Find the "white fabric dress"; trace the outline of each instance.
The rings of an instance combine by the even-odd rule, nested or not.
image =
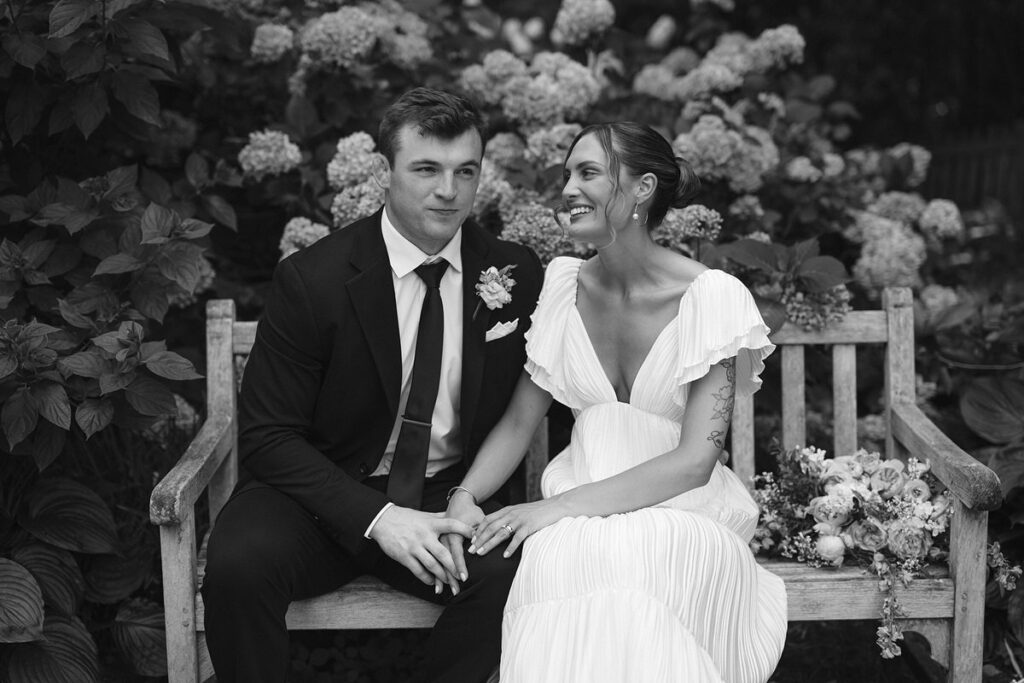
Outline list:
[[[747,544],[757,523],[758,509],[745,488],[732,471],[718,463],[708,484],[650,508],[606,517],[567,517],[526,539],[523,556],[505,608],[500,679],[503,683],[652,683],[705,682],[750,683],[769,679],[781,655],[786,632],[786,596],[783,581],[757,564]],[[559,258],[550,263],[527,342],[527,369],[536,383],[573,410],[576,418],[570,445],[548,464],[541,482],[545,498],[589,482],[607,478],[677,446],[690,383],[706,374],[714,363],[737,356],[737,392],[756,392],[764,358],[775,349],[750,293],[737,279],[717,269],[701,272],[682,296],[677,317],[659,334],[637,375],[628,404],[618,401],[575,306],[580,259]]]

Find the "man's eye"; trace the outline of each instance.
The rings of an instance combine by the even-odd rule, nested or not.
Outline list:
[[[420,167],[414,170],[417,171],[415,172],[426,174],[432,173],[436,170],[432,167]]]
[[[467,169],[462,169],[458,172],[463,176],[468,178],[472,178],[476,176],[476,170],[472,168],[465,168]]]

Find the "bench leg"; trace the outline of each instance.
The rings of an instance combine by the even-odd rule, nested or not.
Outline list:
[[[198,683],[195,600],[196,590],[196,544],[194,518],[190,515],[178,526],[161,526],[160,530],[168,676],[169,683]]]
[[[985,589],[987,574],[987,512],[971,510],[955,499],[951,527],[951,541],[950,568],[955,587],[954,606],[954,618],[950,654],[949,683],[982,683]]]

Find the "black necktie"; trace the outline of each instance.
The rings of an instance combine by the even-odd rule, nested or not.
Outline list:
[[[420,508],[422,495],[431,436],[431,423],[439,385],[444,331],[443,308],[439,287],[440,282],[449,264],[443,259],[435,263],[422,265],[414,270],[426,286],[417,336],[410,389],[397,441],[387,485],[387,496],[397,504],[405,507]]]

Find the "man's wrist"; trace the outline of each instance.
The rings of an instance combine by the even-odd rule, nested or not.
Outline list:
[[[371,534],[374,527],[387,510],[388,510],[395,505],[392,501],[388,501],[375,516],[366,529],[364,533],[364,538],[371,539]]]

